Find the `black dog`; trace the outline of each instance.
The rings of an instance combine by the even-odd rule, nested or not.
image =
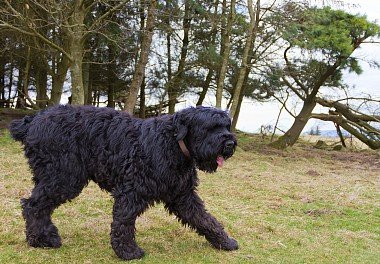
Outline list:
[[[33,173],[34,188],[29,199],[22,199],[23,216],[26,222],[26,237],[29,244],[34,247],[61,247],[61,240],[56,227],[51,220],[51,214],[55,208],[79,195],[83,188],[92,180],[105,190],[112,193],[114,199],[113,220],[111,227],[111,244],[118,257],[127,260],[141,258],[145,252],[135,243],[135,222],[137,217],[156,202],[163,202],[170,213],[175,214],[184,225],[188,225],[204,236],[216,248],[226,250],[236,250],[238,246],[237,242],[228,236],[219,222],[205,210],[203,203],[196,192],[198,181],[196,168],[209,172],[215,172],[224,160],[232,156],[237,145],[235,136],[230,132],[231,121],[226,112],[212,108],[201,107],[185,109],[174,114],[145,120],[132,117],[127,113],[105,108],[98,108],[87,106],[57,106],[41,111],[33,116],[28,116],[21,120],[11,122],[10,129],[13,138],[23,143],[26,156]]]

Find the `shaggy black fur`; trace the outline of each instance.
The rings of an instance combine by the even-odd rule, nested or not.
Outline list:
[[[26,222],[26,237],[29,244],[34,247],[51,247],[56,248],[61,246],[61,240],[56,227],[51,220],[52,213],[58,206],[77,197],[91,179],[105,190],[111,193],[114,199],[113,220],[111,227],[111,244],[118,257],[127,260],[141,258],[145,252],[135,243],[135,222],[137,217],[156,202],[163,202],[170,213],[175,214],[184,225],[188,225],[202,235],[216,248],[226,250],[236,250],[238,246],[237,242],[228,236],[219,222],[205,210],[203,202],[196,193],[198,182],[196,167],[206,172],[214,172],[223,160],[232,156],[236,146],[236,138],[230,131],[230,119],[224,111],[205,107],[189,108],[170,115],[144,120],[132,117],[127,113],[105,108],[98,108],[87,106],[56,106],[20,120],[13,121],[9,128],[14,139],[23,142],[26,157],[33,172],[34,188],[29,199],[22,199],[23,216]],[[184,140],[191,157],[186,157],[179,146],[178,140]]]

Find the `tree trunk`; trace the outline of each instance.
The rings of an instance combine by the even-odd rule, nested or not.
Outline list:
[[[246,76],[246,71],[250,70],[250,66],[248,65],[249,59],[249,55],[253,45],[253,43],[257,33],[259,19],[260,5],[260,0],[257,0],[256,5],[256,11],[253,10],[253,4],[252,0],[248,0],[247,3],[249,11],[250,19],[250,26],[246,42],[243,53],[241,67],[239,71],[238,79],[235,87],[232,100],[232,104],[230,110],[230,116],[235,118],[235,113],[238,107],[239,103],[240,94],[241,94],[245,76]]]
[[[86,99],[87,100],[86,104],[91,105],[92,105],[93,97],[93,79],[92,75],[91,64],[89,66],[90,70],[89,68],[88,84],[88,87]]]
[[[10,101],[11,97],[12,90],[13,84],[13,66],[12,61],[9,66],[9,83],[8,87],[9,85],[8,94],[8,98]]]
[[[23,86],[24,74],[25,74],[23,70],[19,69],[19,71],[17,83],[17,95],[16,108],[25,108],[25,97],[23,91]]]
[[[167,33],[166,37],[167,51],[167,69],[168,83],[172,78],[172,69],[171,60],[172,62],[171,53],[171,36],[172,34],[171,30],[170,17],[171,17],[169,13],[167,13],[167,18],[165,22],[168,30]],[[166,12],[170,12],[170,1],[168,0],[166,0]]]
[[[49,103],[49,105],[55,105],[60,103],[64,83],[66,78],[67,72],[70,66],[70,61],[68,57],[64,55],[60,55],[62,56],[60,60],[56,64],[56,66],[54,62],[53,63],[52,84],[51,95]],[[55,70],[56,67],[56,72]]]
[[[337,133],[339,137],[342,144],[342,146],[346,148],[347,147],[342,133],[340,127],[340,125],[336,123],[334,123],[335,128],[336,126]]]
[[[372,149],[377,150],[375,149],[380,149],[380,140],[377,139],[379,138],[372,138],[374,139],[368,138],[357,126],[356,129],[354,124],[350,123],[349,124],[350,120],[345,119],[344,116],[340,115],[320,114],[313,114],[312,113],[311,118],[315,118],[326,121],[331,121],[342,127],[344,129],[351,134],[361,141]],[[380,135],[380,131],[376,131],[376,127],[374,132],[377,132],[378,135]]]
[[[77,43],[74,44],[77,40],[73,40],[72,47],[73,61],[70,67],[71,74],[71,78],[72,86],[71,91],[72,95],[72,99],[71,103],[74,105],[82,105],[85,103],[84,92],[83,79],[82,64],[82,60],[83,50],[79,44]]]
[[[141,82],[140,93],[140,102],[139,117],[141,118],[145,118],[145,111],[146,113],[145,108],[145,78],[144,76],[142,83]]]
[[[138,63],[136,67],[132,82],[129,90],[124,110],[132,114],[134,110],[136,103],[139,89],[140,89],[144,74],[145,74],[145,68],[147,63],[153,35],[153,31],[155,23],[155,17],[157,1],[155,0],[150,0],[149,2],[147,18],[145,29],[143,31],[143,37],[141,45],[141,49]]]
[[[88,97],[90,86],[90,63],[86,63],[88,62],[82,64],[82,70],[83,82],[84,100],[84,104],[91,104],[91,99],[90,101]]]
[[[47,95],[47,86],[48,78],[49,60],[46,56],[46,51],[40,48],[44,46],[44,44],[40,39],[36,38],[34,40],[36,45],[32,55],[33,61],[33,67],[35,75],[36,97],[36,108],[41,109],[46,108],[48,104],[49,99]],[[49,15],[46,10],[39,10],[38,14],[30,11],[29,15],[36,23],[36,29],[41,35],[45,36],[49,35],[49,31],[53,25],[49,25],[48,19]]]
[[[84,27],[85,9],[84,4],[80,1],[76,1],[74,9],[72,16],[70,20],[70,24],[72,27],[69,34],[70,40],[70,52],[72,61],[70,66],[72,87],[71,91],[72,99],[71,103],[74,105],[83,105],[85,102],[85,92],[83,82],[83,66],[84,44]]]
[[[196,104],[197,106],[202,105],[204,100],[206,96],[215,71],[212,67],[213,66],[209,66],[207,75],[202,87],[202,90]],[[212,28],[210,32],[211,34],[211,39],[209,47],[215,47],[216,41],[216,36],[218,32],[218,25],[217,21],[218,13],[218,9],[219,1],[217,0],[214,4],[214,11],[212,19]]]
[[[23,78],[22,87],[20,87],[17,102],[17,108],[25,109],[27,106],[26,98],[28,97],[28,91],[30,74],[31,60],[31,50],[29,46],[28,49],[27,55],[25,68],[23,74]],[[19,78],[20,80],[20,75]]]
[[[221,51],[222,59],[222,63],[220,67],[219,76],[217,83],[216,94],[216,106],[217,108],[221,108],[222,98],[223,93],[225,76],[227,71],[228,61],[230,50],[231,40],[230,42],[233,20],[234,22],[235,12],[235,0],[232,0],[230,4],[230,12],[228,17],[227,26],[223,39]]]
[[[289,130],[282,136],[277,140],[269,144],[271,146],[275,148],[282,149],[286,148],[286,147],[294,145],[298,139],[301,133],[311,116],[312,112],[316,105],[316,103],[315,98],[307,98],[304,102],[303,106],[300,112],[295,118],[295,120],[293,124]]]
[[[63,87],[63,85],[65,81],[68,68],[66,66],[64,71],[63,69],[61,73],[54,74],[52,77],[52,83],[51,96],[49,101],[49,105],[56,105],[60,103],[62,95]]]
[[[240,93],[239,98],[238,104],[237,105],[236,110],[233,117],[232,118],[231,131],[236,131],[236,127],[240,112],[242,103],[244,98],[245,90],[249,77],[249,71],[248,69],[245,73],[244,79]],[[250,47],[249,53],[248,60],[251,65],[253,62],[254,52],[252,47],[254,43],[252,41],[251,49]],[[232,100],[233,98],[231,98],[229,105],[232,104]],[[234,94],[233,92],[232,97],[233,97],[233,93]]]
[[[233,117],[231,127],[231,131],[236,132],[236,127],[238,119],[240,113],[241,107],[244,97],[244,91],[242,91],[239,96],[239,102],[238,102],[236,110]],[[246,74],[246,79],[248,79],[248,74]]]
[[[197,106],[202,105],[207,93],[208,89],[208,88],[210,85],[214,71],[211,69],[209,69],[208,74],[207,73],[206,79],[203,86],[202,91],[200,95],[196,104]]]
[[[36,97],[37,101],[36,104],[39,109],[47,108],[46,107],[48,102],[47,91],[47,69],[42,66],[37,69],[36,76],[36,93],[37,93]]]
[[[0,100],[6,100],[5,95],[5,59],[4,61],[3,56],[0,56]],[[4,101],[2,102],[0,102],[0,108],[4,107]]]
[[[115,47],[113,43],[109,43],[108,46],[108,54],[107,75],[107,80],[108,84],[107,95],[107,107],[114,108],[115,108],[115,92],[116,74],[117,70],[116,68]]]
[[[181,86],[181,83],[184,72],[186,59],[188,50],[189,40],[189,34],[191,21],[190,12],[190,7],[191,1],[185,1],[185,10],[183,22],[183,36],[181,52],[180,58],[177,70],[175,74],[171,80],[170,79],[168,85],[169,107],[169,114],[173,114],[175,111],[175,107],[179,93],[179,90]]]

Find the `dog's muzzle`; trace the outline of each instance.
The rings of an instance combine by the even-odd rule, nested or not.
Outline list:
[[[224,144],[223,152],[223,156],[226,158],[228,158],[232,156],[234,152],[236,145],[236,143],[232,140],[227,140]]]

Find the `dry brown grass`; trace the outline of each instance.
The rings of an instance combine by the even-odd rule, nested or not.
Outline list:
[[[214,249],[202,238],[189,229],[181,226],[174,217],[167,214],[161,205],[152,208],[137,220],[137,241],[148,253],[141,263],[377,263],[380,258],[380,203],[380,172],[379,153],[372,151],[346,151],[338,152],[317,150],[305,144],[285,151],[268,149],[256,138],[246,135],[239,135],[240,147],[235,156],[216,174],[199,173],[201,182],[199,192],[205,201],[207,208],[225,225],[227,230],[240,242],[240,250],[233,252],[222,252]],[[28,247],[23,234],[24,226],[20,212],[19,199],[28,196],[31,188],[31,176],[19,146],[6,135],[0,138],[0,253],[0,263],[110,263],[119,262],[112,251],[109,241],[112,205],[111,197],[91,183],[77,199],[60,207],[53,215],[54,221],[60,230],[64,246],[56,250],[42,250]]]

